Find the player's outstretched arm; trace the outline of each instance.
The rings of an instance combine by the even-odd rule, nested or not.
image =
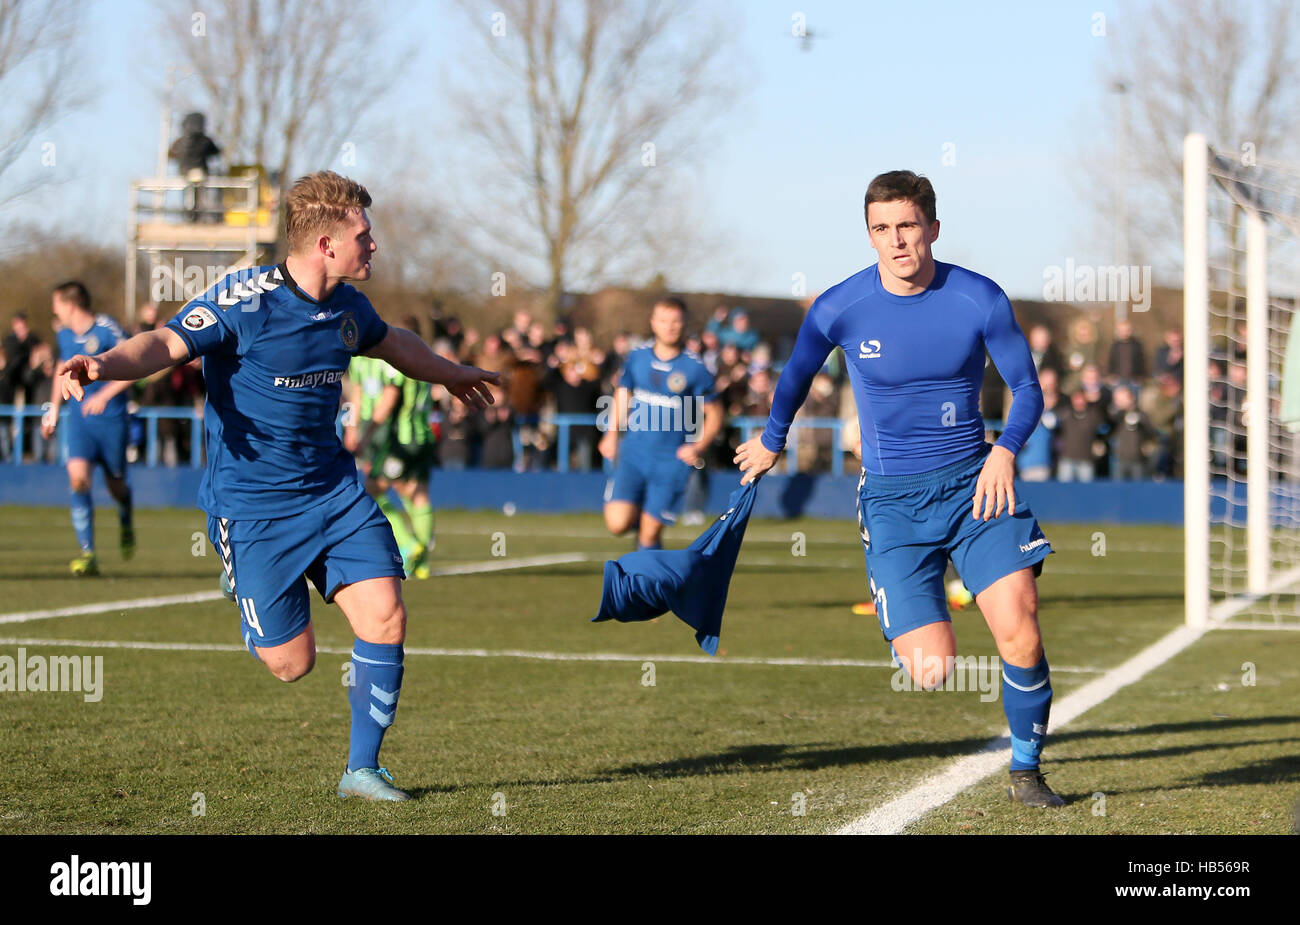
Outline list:
[[[469,406],[480,410],[495,402],[488,389],[489,384],[499,384],[501,374],[450,361],[438,355],[414,332],[390,325],[384,338],[368,351],[366,355],[383,359],[403,374],[422,381],[443,385],[451,394]]]
[[[96,380],[118,380],[132,382],[189,359],[189,349],[179,335],[165,327],[136,335],[97,356],[77,355],[61,363],[57,369],[54,393],[62,400],[73,398],[80,400],[84,397],[84,387]]]

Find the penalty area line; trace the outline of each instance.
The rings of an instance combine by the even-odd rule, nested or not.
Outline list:
[[[981,751],[964,757],[927,777],[907,791],[835,831],[839,835],[902,834],[907,827],[968,789],[1008,766],[1010,758],[1010,741],[1007,735],[989,741]],[[1115,668],[1066,696],[1052,706],[1053,728],[1060,729],[1127,686],[1135,683],[1189,647],[1205,634],[1206,629],[1184,626],[1171,632]]]
[[[224,596],[219,590],[98,603],[51,609],[0,614],[0,624],[22,623],[54,618],[97,614],[223,600]],[[589,561],[589,555],[578,553],[564,553],[448,565],[431,570],[431,577],[445,577],[502,571],[562,564],[571,564]]]

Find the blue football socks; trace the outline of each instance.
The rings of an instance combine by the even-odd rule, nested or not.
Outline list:
[[[1039,768],[1039,758],[1046,734],[1052,696],[1048,663],[1045,656],[1035,665],[1026,669],[1003,662],[1003,680],[1002,689],[1003,703],[1009,726],[1012,744],[1011,770],[1030,770]]]
[[[71,517],[77,540],[81,548],[86,551],[94,551],[94,511],[90,491],[84,492],[72,492],[71,499]]]
[[[352,719],[348,771],[378,767],[378,755],[385,731],[394,721],[403,673],[404,650],[401,644],[388,645],[371,643],[355,639],[352,657],[352,685],[348,692]]]

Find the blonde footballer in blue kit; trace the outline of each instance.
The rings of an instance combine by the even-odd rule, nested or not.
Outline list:
[[[368,494],[335,430],[343,379],[352,356],[378,356],[409,377],[439,383],[472,408],[481,409],[492,401],[487,388],[499,375],[444,360],[412,332],[386,325],[362,294],[344,281],[370,279],[375,244],[366,210],[372,198],[361,184],[327,171],[300,178],[284,200],[289,255],[282,263],[229,274],[161,329],[144,333],[97,357],[77,356],[62,364],[57,388],[76,397],[95,380],[135,380],[200,355],[209,392],[204,416],[208,462],[198,497],[240,609],[241,630],[250,651],[278,680],[295,681],[313,669],[316,651],[307,586],[309,579],[326,601],[339,604],[355,635],[349,696],[352,721],[348,762],[337,795],[394,801],[410,799],[377,760],[384,733],[394,720],[401,687],[406,618],[400,585],[404,572],[390,525]]]

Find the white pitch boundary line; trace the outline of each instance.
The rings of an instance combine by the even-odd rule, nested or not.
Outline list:
[[[1010,757],[1009,737],[1003,736],[989,741],[980,752],[959,759],[944,769],[929,776],[909,790],[837,830],[834,834],[901,834],[909,825],[1006,766]],[[1189,647],[1205,634],[1206,629],[1184,626],[1179,627],[1117,667],[1061,699],[1052,709],[1052,728],[1060,729],[1127,686],[1133,684]]]
[[[61,617],[87,615],[221,600],[224,596],[219,590],[82,605],[62,608],[0,614],[0,624],[21,623]],[[442,577],[492,572],[559,564],[568,564],[589,561],[587,554],[570,553],[544,555],[444,566],[431,571],[431,577]]]
[[[0,624],[20,623],[67,616],[90,615],[122,610],[143,609],[181,604],[197,603],[223,599],[221,591],[207,591],[185,594],[109,602],[105,602],[61,608],[13,613],[0,615]]]
[[[771,657],[715,657],[704,655],[665,655],[618,653],[570,653],[518,650],[460,649],[417,647],[408,647],[404,650],[407,655],[443,657],[484,658],[516,658],[534,660],[568,662],[653,662],[693,664],[878,668],[894,668],[891,661],[825,658]],[[246,646],[229,644],[140,641],[82,640],[54,638],[0,637],[0,645],[72,647],[158,651],[247,652]],[[1052,670],[1066,673],[1101,674],[1103,669],[1068,666]],[[319,654],[351,655],[351,648],[318,646]]]

